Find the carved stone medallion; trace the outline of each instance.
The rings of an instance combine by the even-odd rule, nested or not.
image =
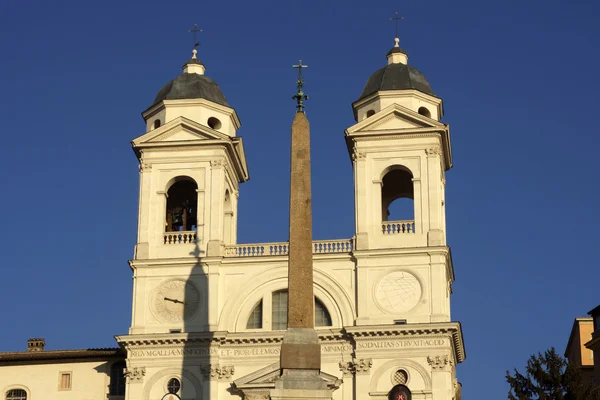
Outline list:
[[[408,311],[415,307],[421,299],[422,289],[420,282],[413,274],[405,271],[394,271],[384,276],[378,283],[375,290],[375,299],[378,305],[383,309],[391,313],[395,313]]]

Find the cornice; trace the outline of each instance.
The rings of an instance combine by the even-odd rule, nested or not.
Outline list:
[[[449,125],[442,127],[398,129],[381,130],[366,132],[359,132],[350,134],[346,130],[346,142],[349,154],[352,157],[356,143],[366,141],[384,141],[397,139],[401,137],[402,139],[411,138],[424,138],[426,137],[437,138],[441,140],[441,145],[443,150],[441,156],[444,170],[449,170],[452,166],[452,154],[450,144],[450,140]]]
[[[457,363],[464,361],[466,357],[462,334],[462,329],[459,322],[448,322],[446,323],[435,323],[417,324],[395,325],[365,326],[348,327],[344,330],[356,339],[375,339],[379,337],[398,337],[442,335],[451,336],[453,342],[454,354]]]
[[[378,98],[399,97],[415,97],[419,98],[436,103],[441,103],[442,99],[436,96],[430,95],[414,89],[406,89],[402,90],[397,90],[377,91],[366,97],[356,101],[352,103],[353,110]]]
[[[220,331],[222,332],[189,333],[171,334],[150,334],[132,335],[114,336],[120,346],[128,349],[139,348],[150,346],[178,347],[182,345],[211,345],[209,346],[236,345],[277,344],[282,342],[285,331],[247,332],[240,332],[232,333]],[[316,331],[320,341],[324,342],[348,340],[342,329],[317,329]]]
[[[263,264],[287,265],[288,255],[262,255],[260,256],[240,256],[236,257],[230,256],[222,256],[204,257],[199,261],[197,257],[192,256],[184,258],[138,259],[130,260],[129,264],[132,269],[155,268],[161,268],[168,264],[170,266],[178,266],[191,268],[200,266],[205,267],[219,265],[223,267],[235,267],[248,264]],[[353,261],[357,258],[362,257],[370,257],[374,256],[383,257],[395,257],[401,254],[406,255],[430,256],[439,255],[444,256],[451,261],[450,250],[449,246],[437,246],[435,247],[415,247],[391,249],[378,249],[354,250],[349,252],[331,253],[313,253],[313,260],[318,261],[334,260],[335,261]]]
[[[225,113],[230,115],[235,128],[237,131],[241,126],[241,122],[234,108],[218,104],[208,100],[200,98],[196,99],[188,99],[164,100],[151,106],[140,114],[146,120],[150,117],[158,112],[162,109],[169,107],[190,106],[203,106],[207,108]]]
[[[396,256],[400,254],[405,255],[446,255],[450,252],[450,248],[447,246],[424,246],[422,247],[411,247],[392,249],[387,248],[385,249],[376,249],[354,250],[353,255],[358,257],[377,256]]]
[[[448,322],[446,323],[434,323],[395,325],[382,325],[354,326],[337,329],[316,329],[317,334],[321,343],[330,343],[366,341],[381,339],[395,339],[413,337],[450,337],[453,344],[455,361],[459,363],[466,359],[460,323],[456,322]],[[250,332],[240,332],[232,333],[221,331],[215,332],[166,334],[148,334],[116,336],[115,338],[120,346],[128,350],[143,349],[157,346],[168,347],[195,346],[215,347],[226,346],[277,345],[282,342],[284,331]]]
[[[227,164],[231,166],[232,170],[237,176],[238,182],[246,182],[249,178],[249,174],[246,161],[242,138],[238,136],[230,139],[203,139],[184,141],[177,141],[158,143],[133,144],[134,151],[139,159],[145,159],[147,154],[153,156],[157,153],[171,153],[195,150],[199,148],[205,149],[224,149],[227,157]],[[208,162],[215,158],[207,156],[204,160],[197,157],[188,157],[184,158],[180,157],[153,157],[147,162],[155,162],[159,160],[163,162],[181,162],[186,161],[191,162],[204,161]]]

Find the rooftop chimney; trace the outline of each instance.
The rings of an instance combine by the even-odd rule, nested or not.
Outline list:
[[[31,338],[33,339],[28,339],[27,344],[27,352],[43,351],[45,346],[45,342],[44,338]]]

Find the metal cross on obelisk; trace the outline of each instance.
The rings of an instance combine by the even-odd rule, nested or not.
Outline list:
[[[204,31],[202,29],[198,29],[198,25],[196,24],[194,24],[194,28],[187,31],[189,32],[193,32],[194,38],[194,49],[200,45],[200,44],[197,40],[197,33]]]
[[[395,12],[395,16],[393,18],[389,18],[390,21],[394,20],[395,21],[396,35],[395,37],[398,38],[398,23],[399,21],[404,19],[404,17],[398,15],[398,12]]]
[[[312,230],[312,209],[310,159],[310,126],[303,109],[303,101],[308,98],[303,92],[302,68],[307,68],[301,62],[293,68],[299,68],[298,91],[293,97],[297,102],[297,110],[292,124],[290,174],[290,210],[288,278],[288,326],[283,338],[280,356],[280,364],[281,374],[270,394],[270,400],[306,399],[319,400],[331,400],[331,393],[320,374],[321,360],[321,349],[317,333],[314,328],[313,257]]]
[[[297,100],[297,108],[299,112],[303,112],[304,106],[304,100],[308,100],[308,96],[304,94],[303,89],[304,82],[302,75],[302,68],[308,68],[308,66],[302,64],[302,60],[299,60],[298,65],[293,65],[293,68],[298,68],[297,91],[297,93],[291,98]]]

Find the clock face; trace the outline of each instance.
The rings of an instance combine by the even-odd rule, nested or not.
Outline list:
[[[189,319],[196,313],[199,305],[199,293],[193,284],[184,280],[176,279],[161,283],[155,290],[152,301],[152,310],[154,315],[162,322],[178,322]]]

